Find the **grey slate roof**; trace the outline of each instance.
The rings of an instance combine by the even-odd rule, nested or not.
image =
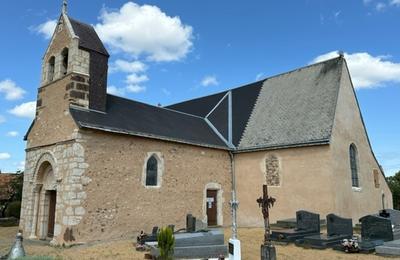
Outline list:
[[[312,65],[279,75],[247,85],[212,95],[172,105],[165,108],[156,107],[111,95],[107,95],[107,109],[105,113],[71,107],[71,114],[80,127],[89,128],[112,132],[134,135],[224,149],[231,149],[232,145],[238,151],[243,151],[255,149],[264,149],[321,144],[329,143],[333,125],[342,69],[345,64],[343,57]],[[229,126],[229,103],[227,99],[227,94],[231,94],[232,106],[232,144],[227,143]]]
[[[70,17],[68,17],[74,32],[79,38],[79,46],[84,49],[95,51],[106,56],[110,56],[109,55],[101,40],[100,39],[92,26],[89,25],[82,22],[80,22]]]
[[[185,143],[221,148],[226,148],[225,144],[213,131],[208,125],[203,118],[178,112],[163,108],[153,106],[135,101],[122,98],[111,95],[107,95],[107,112],[105,113],[73,107],[70,108],[70,112],[76,123],[81,127],[94,129],[118,133],[135,135]]]
[[[333,125],[343,63],[343,59],[334,59],[328,61],[307,67],[288,73],[276,76],[265,80],[261,91],[239,145],[239,149],[247,149],[261,147],[265,148],[270,147],[325,142],[329,142]]]

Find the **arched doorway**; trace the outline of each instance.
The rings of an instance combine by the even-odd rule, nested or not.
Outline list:
[[[32,227],[32,231],[31,238],[35,237],[41,239],[53,238],[54,234],[55,221],[56,217],[56,200],[57,196],[56,185],[56,179],[54,175],[53,167],[51,163],[47,161],[43,161],[40,165],[37,171],[35,184],[34,195],[35,204],[34,205],[34,211]]]

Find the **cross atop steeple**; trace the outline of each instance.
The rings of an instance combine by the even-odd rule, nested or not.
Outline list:
[[[63,14],[67,14],[67,0],[63,0],[62,8],[62,12]]]

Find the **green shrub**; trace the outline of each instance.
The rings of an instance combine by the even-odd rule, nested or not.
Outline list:
[[[175,241],[175,240],[172,229],[168,227],[160,229],[162,230],[157,235],[158,246],[160,250],[160,259],[164,260],[168,260],[173,259],[172,257],[174,249]]]
[[[7,208],[5,214],[6,217],[14,217],[18,219],[20,218],[21,202],[19,201],[14,201],[10,203]]]

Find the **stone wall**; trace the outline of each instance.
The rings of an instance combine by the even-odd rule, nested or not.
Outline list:
[[[225,226],[231,224],[229,201],[231,197],[230,159],[228,152],[218,150],[125,135],[111,134],[103,132],[84,130],[82,134],[86,162],[89,166],[86,170],[85,175],[92,180],[88,185],[83,187],[87,197],[82,206],[86,210],[82,222],[73,230],[78,238],[86,241],[90,240],[115,238],[123,236],[132,236],[142,230],[150,233],[153,226],[165,226],[169,224],[175,224],[177,229],[185,227],[186,214],[191,213],[199,219],[205,222],[207,221],[205,205],[205,187],[220,188],[221,213],[219,217],[220,224]],[[145,165],[150,153],[161,157],[163,171],[159,187],[146,187],[143,182]]]
[[[46,190],[56,190],[57,194],[56,205],[55,229],[54,232],[55,238],[54,243],[72,242],[64,239],[66,232],[69,237],[72,228],[80,223],[85,213],[83,205],[87,195],[84,188],[92,180],[85,175],[85,171],[89,166],[85,160],[84,149],[79,138],[73,141],[68,141],[45,147],[28,149],[26,156],[26,166],[24,176],[24,183],[22,204],[20,226],[26,237],[37,238],[43,238],[44,232],[47,228],[48,214],[46,207],[45,195]],[[43,176],[44,180],[38,177],[42,174],[41,167],[45,163],[49,163],[52,168],[52,176]],[[39,223],[36,228],[36,232],[31,228],[35,228],[35,222]],[[78,133],[75,137],[79,137]]]
[[[335,213],[344,217],[353,218],[353,222],[357,223],[359,218],[364,215],[378,212],[382,207],[382,194],[384,194],[385,207],[392,208],[392,195],[379,166],[375,159],[370,146],[355,97],[349,74],[347,68],[343,66],[341,86],[339,93],[338,102],[331,143],[332,156],[335,178],[333,185],[336,191],[335,196]],[[355,144],[357,151],[359,187],[352,187],[349,151],[350,144]],[[374,172],[380,172],[376,176],[374,181]],[[377,181],[380,185],[374,185]]]
[[[53,37],[45,54],[43,58],[42,64],[42,68],[41,87],[48,84],[55,80],[62,78],[64,75],[62,71],[62,52],[64,48],[68,48],[68,67],[67,74],[73,72],[89,76],[90,53],[86,51],[79,48],[79,38],[74,37],[73,33],[69,27],[63,16],[62,16],[59,22],[59,25],[56,29]],[[49,76],[49,61],[51,57],[55,57],[54,72],[53,81]]]
[[[281,219],[294,218],[296,211],[302,209],[320,213],[323,217],[327,214],[331,213],[334,208],[334,198],[336,195],[332,184],[334,180],[332,169],[332,163],[328,145],[315,146],[243,153],[235,154],[235,164],[237,188],[237,197],[239,201],[238,218],[239,227],[262,227],[264,224],[261,210],[255,200],[262,195],[262,186],[268,179],[269,184],[275,184],[268,187],[269,195],[273,197],[277,200],[270,213],[271,223]],[[279,185],[277,185],[278,179],[271,176],[279,176]]]

